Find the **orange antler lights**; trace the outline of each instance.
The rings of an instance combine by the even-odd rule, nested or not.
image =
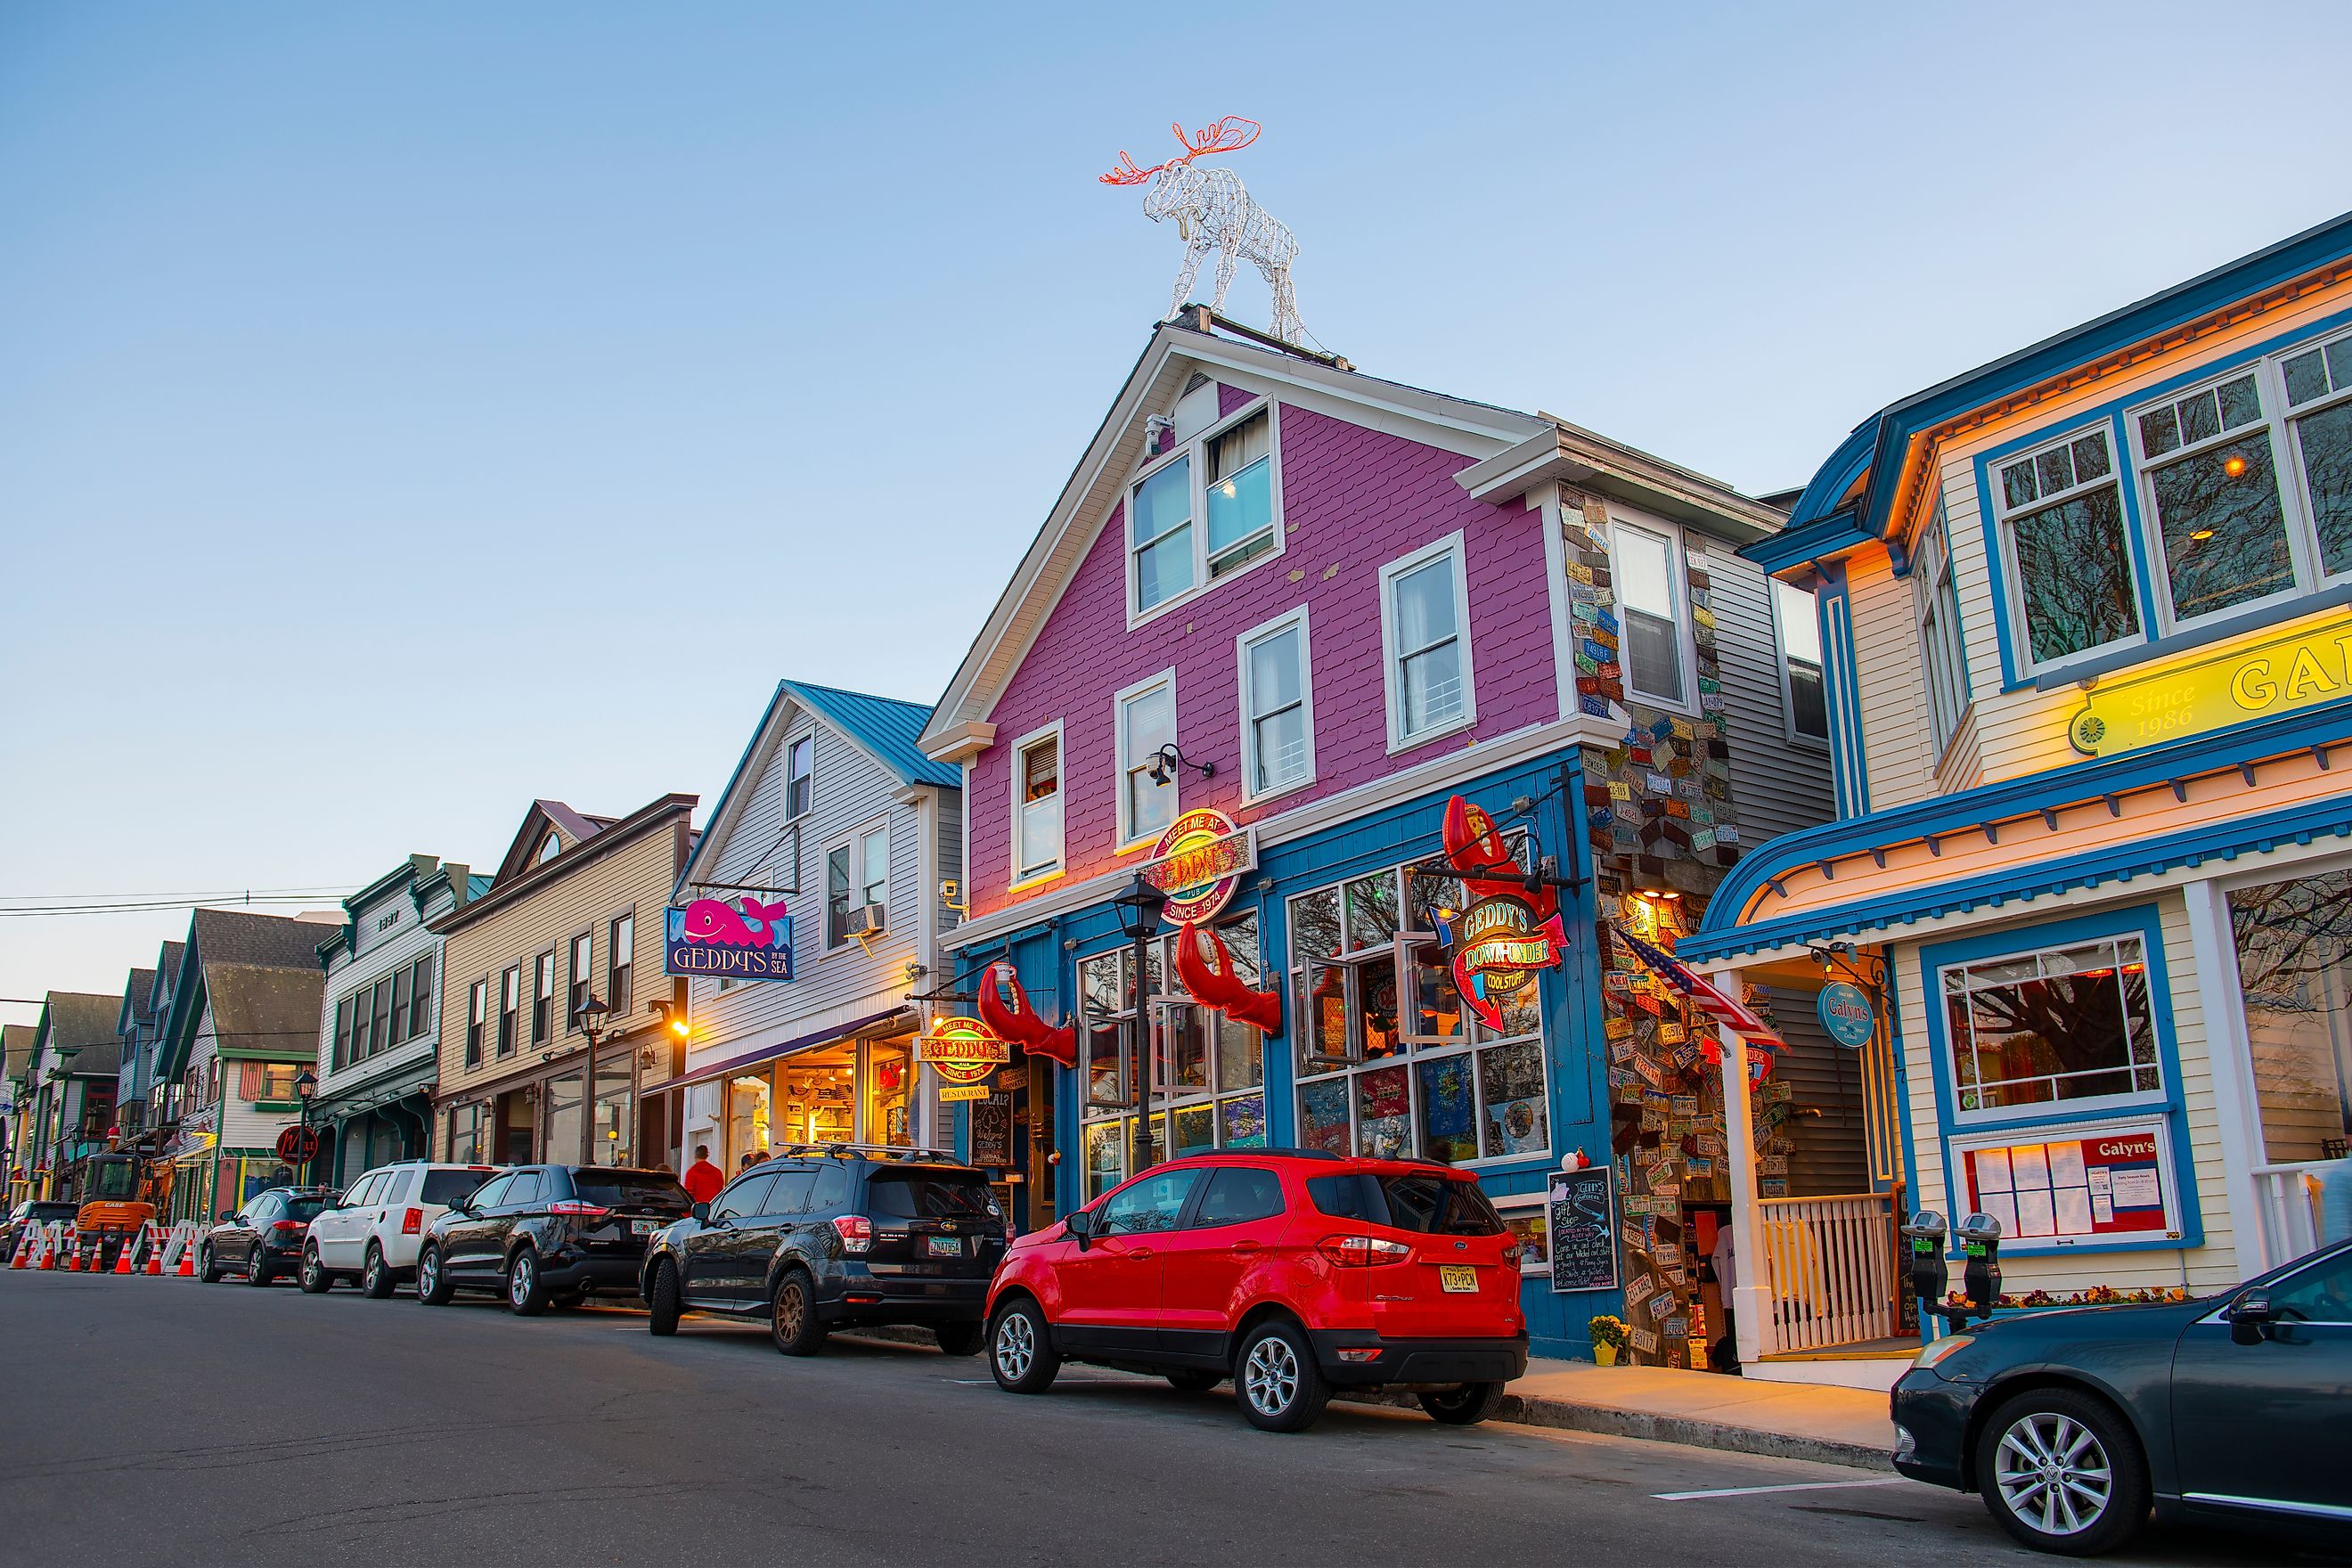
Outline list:
[[[1189,163],[1200,156],[1238,151],[1255,142],[1262,129],[1258,122],[1236,116],[1225,116],[1188,137],[1179,121],[1171,123],[1171,130],[1186,152],[1179,157],[1148,167],[1138,167],[1124,149],[1119,153],[1120,168],[1098,176],[1098,182],[1116,186],[1140,184],[1173,163]]]

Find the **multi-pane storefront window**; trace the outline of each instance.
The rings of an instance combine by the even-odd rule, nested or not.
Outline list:
[[[1177,933],[1154,939],[1148,951],[1145,982],[1150,1002],[1152,1048],[1147,1090],[1150,1120],[1141,1129],[1133,1110],[1133,1088],[1142,1067],[1135,1042],[1135,993],[1132,949],[1123,949],[1081,961],[1077,969],[1085,1023],[1081,1045],[1087,1092],[1082,1136],[1085,1156],[1085,1197],[1090,1201],[1139,1168],[1169,1158],[1171,1115],[1175,1154],[1181,1156],[1218,1148],[1265,1147],[1264,1037],[1260,1031],[1174,992],[1171,973]],[[1239,978],[1253,989],[1264,988],[1256,917],[1252,913],[1217,928]],[[1139,1134],[1148,1138],[1148,1157],[1137,1153]]]
[[[1420,1157],[1451,1163],[1548,1152],[1550,1145],[1539,985],[1530,984],[1499,996],[1501,1029],[1491,1029],[1465,1008],[1437,933],[1439,911],[1458,910],[1463,893],[1454,881],[1393,868],[1295,897],[1289,901],[1290,974],[1298,1051],[1297,1143],[1303,1147],[1376,1157]]]
[[[1949,966],[1940,972],[1958,1110],[1964,1113],[2072,1100],[2153,1094],[2163,1087],[2143,942],[2138,937],[2123,936]]]
[[[2229,895],[2265,1160],[2276,1165],[2346,1158],[2352,1133],[2352,871],[2238,889]]]

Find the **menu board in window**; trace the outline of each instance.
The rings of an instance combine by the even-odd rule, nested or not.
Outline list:
[[[2004,1242],[2060,1247],[2101,1241],[2179,1238],[2180,1229],[2167,1133],[2162,1121],[2103,1125],[2088,1131],[2071,1127],[2063,1137],[2053,1138],[2048,1129],[1953,1141],[1969,1207],[2000,1222]]]
[[[1557,1293],[1615,1289],[1619,1280],[1617,1213],[1612,1167],[1599,1165],[1574,1172],[1555,1173],[1551,1177],[1547,1204],[1551,1264],[1551,1289]]]

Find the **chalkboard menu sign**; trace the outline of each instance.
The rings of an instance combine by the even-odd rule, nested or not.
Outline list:
[[[1013,1163],[1013,1097],[1007,1093],[991,1093],[985,1100],[972,1103],[970,1115],[971,1159],[975,1165],[1002,1167]]]
[[[1551,1289],[1557,1293],[1615,1289],[1619,1280],[1616,1204],[1612,1166],[1599,1165],[1579,1171],[1553,1173],[1548,1194],[1548,1226],[1550,1249]]]

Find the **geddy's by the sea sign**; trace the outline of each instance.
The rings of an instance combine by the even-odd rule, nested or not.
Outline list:
[[[696,976],[749,981],[791,981],[793,977],[790,917],[782,901],[768,905],[747,894],[733,901],[705,898],[666,910],[665,972],[673,976]]]

